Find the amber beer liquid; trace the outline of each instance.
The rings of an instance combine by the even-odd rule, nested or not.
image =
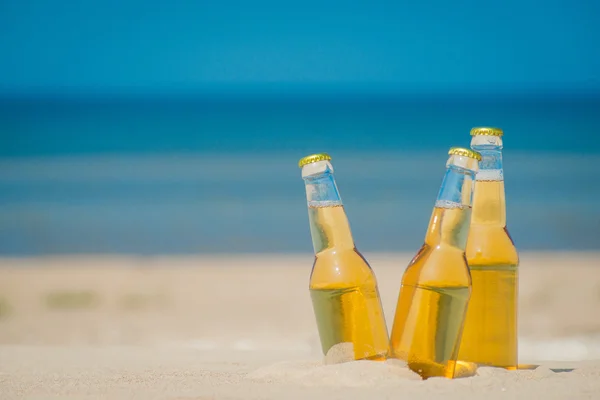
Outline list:
[[[305,184],[308,204],[310,229],[315,255],[309,287],[323,353],[326,357],[329,352],[342,349],[349,353],[341,361],[362,360],[385,360],[388,354],[389,338],[375,275],[368,263],[355,247],[347,217],[335,181],[330,157],[324,153],[306,157],[300,160],[299,164]]]
[[[446,164],[446,172],[432,214],[423,245],[404,272],[391,335],[391,350],[392,356],[406,361],[410,369],[425,379],[436,376],[450,378],[454,378],[462,331],[471,291],[471,279],[465,256],[465,250],[471,217],[471,207],[475,176],[481,156],[472,150],[453,147],[449,152],[450,156]]]
[[[466,254],[472,277],[472,293],[466,320],[459,354],[459,358],[482,365],[516,369],[518,364],[517,355],[517,308],[518,286],[518,253],[506,228],[506,210],[502,160],[502,130],[494,128],[473,128],[471,132],[472,138],[471,147],[482,154],[479,171],[476,178],[472,220],[468,238]]]

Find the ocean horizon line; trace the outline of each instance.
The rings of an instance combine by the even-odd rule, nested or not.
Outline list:
[[[264,84],[219,84],[164,88],[100,88],[96,87],[74,88],[23,88],[15,90],[0,87],[0,103],[8,101],[99,101],[160,101],[164,100],[177,101],[222,100],[291,100],[359,101],[364,98],[387,100],[438,100],[459,99],[521,100],[566,99],[600,99],[600,88],[591,85],[577,86],[526,86],[520,87],[483,85],[475,87],[418,87],[378,84],[309,84],[287,83],[268,83]]]
[[[143,165],[172,161],[178,164],[188,164],[233,161],[237,163],[252,163],[258,160],[272,160],[281,161],[285,158],[298,161],[302,157],[312,154],[327,153],[333,157],[337,162],[341,161],[345,164],[359,156],[361,162],[379,160],[388,162],[392,160],[401,158],[413,160],[423,158],[430,160],[434,157],[444,159],[447,155],[445,147],[436,146],[432,148],[376,149],[338,149],[316,148],[312,151],[259,149],[203,150],[197,149],[170,151],[125,151],[31,154],[5,155],[0,154],[0,169],[9,165],[13,167],[29,165],[59,165],[64,162],[83,163],[90,165],[97,163],[106,164],[125,162]],[[571,149],[544,149],[533,151],[519,148],[509,150],[508,159],[521,161],[527,159],[534,158],[541,161],[546,161],[550,159],[561,160],[600,162],[600,152],[591,152],[585,153]],[[468,148],[468,143],[458,143]]]

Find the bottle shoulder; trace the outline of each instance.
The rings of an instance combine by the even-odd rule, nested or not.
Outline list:
[[[377,284],[375,274],[365,259],[356,248],[339,250],[334,248],[317,254],[313,266],[310,279],[310,289],[330,289],[347,287],[371,285],[376,286]]]
[[[506,227],[496,226],[476,225],[472,224],[467,241],[466,253],[467,259],[470,265],[512,265],[516,266],[520,263],[517,249]]]
[[[471,278],[467,262],[464,251],[458,248],[446,245],[440,245],[432,246],[424,244],[405,270],[402,280],[402,285],[441,287],[465,287],[471,285]]]

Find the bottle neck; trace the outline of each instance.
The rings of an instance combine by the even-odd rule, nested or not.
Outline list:
[[[340,206],[343,204],[338,190],[332,170],[328,169],[322,172],[304,177],[305,186],[308,205],[310,207],[317,207]]]
[[[506,226],[506,213],[505,192],[502,157],[502,143],[500,138],[487,138],[488,142],[494,143],[482,144],[478,143],[477,137],[473,137],[472,148],[481,153],[482,157],[480,164],[480,170],[476,177],[476,182],[474,198],[472,224]]]
[[[459,167],[449,163],[444,177],[429,224],[425,240],[426,243],[433,247],[441,245],[446,245],[454,247],[464,251],[466,246],[471,218],[471,209],[474,185],[475,171],[470,169]]]
[[[447,167],[436,201],[436,207],[457,208],[468,208],[472,206],[475,175],[475,171],[451,164]]]
[[[333,173],[332,168],[328,162],[329,166],[325,165],[322,171],[314,174],[308,175],[303,174],[305,185],[308,205],[310,229],[313,243],[313,247],[316,254],[327,250],[336,249],[354,249],[354,244],[348,220],[346,216]]]

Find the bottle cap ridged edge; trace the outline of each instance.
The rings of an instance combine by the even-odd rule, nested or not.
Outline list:
[[[480,153],[476,151],[464,148],[458,147],[453,147],[449,150],[448,155],[456,155],[463,156],[475,159],[478,161],[482,161],[482,157]]]
[[[487,127],[476,127],[471,129],[470,134],[472,136],[480,135],[497,136],[503,136],[503,130],[499,128]]]
[[[317,153],[319,154],[314,154],[304,157],[298,162],[298,166],[301,168],[306,165],[312,163],[318,162],[320,161],[331,160],[331,156],[329,154],[325,153]]]

